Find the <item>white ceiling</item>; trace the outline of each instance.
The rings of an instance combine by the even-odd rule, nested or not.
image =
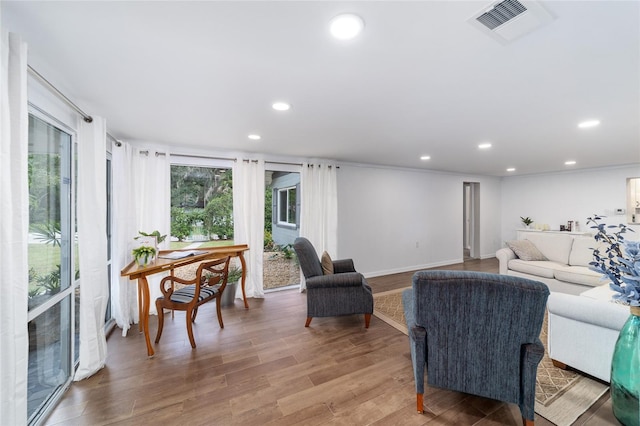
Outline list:
[[[344,161],[498,176],[508,175],[506,167],[515,167],[518,174],[566,170],[565,160],[576,160],[573,169],[640,163],[640,3],[636,1],[547,1],[539,3],[555,17],[551,23],[504,46],[472,26],[466,20],[492,2],[478,1],[368,2],[299,2],[73,1],[22,2],[1,1],[3,29],[20,33],[29,45],[29,63],[88,113],[106,117],[110,134],[122,140],[150,141],[188,147],[263,153],[268,156],[316,157]],[[332,39],[327,30],[329,20],[341,12],[355,12],[365,19],[365,31],[357,38],[348,42]],[[577,129],[578,121],[599,118],[601,126],[588,130]],[[269,107],[277,99],[293,104],[289,112],[276,112]],[[494,147],[483,152],[476,147],[480,142],[491,142]],[[260,142],[247,139],[250,132],[262,135]],[[431,155],[431,161],[420,161],[420,155]]]

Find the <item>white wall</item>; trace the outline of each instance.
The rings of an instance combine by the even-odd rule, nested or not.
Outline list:
[[[492,257],[501,244],[500,233],[500,178],[469,176],[424,171],[351,164],[341,164],[338,173],[338,249],[337,258],[353,258],[357,270],[369,277],[461,262],[463,258],[463,182],[480,182],[481,257]]]
[[[613,224],[626,223],[626,215],[615,215],[614,210],[618,208],[627,209],[626,194],[626,179],[630,177],[640,177],[640,164],[630,166],[595,169],[570,172],[508,177],[503,179],[502,188],[502,241],[516,239],[516,228],[523,228],[519,216],[529,216],[537,223],[550,225],[551,229],[558,230],[561,224],[566,225],[568,220],[578,220],[582,231],[590,231],[585,220],[595,214],[607,216],[606,223]],[[633,225],[634,233],[628,234],[628,239],[640,239],[640,226]]]

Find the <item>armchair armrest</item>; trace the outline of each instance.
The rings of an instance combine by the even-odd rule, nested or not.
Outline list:
[[[507,248],[503,248],[496,251],[496,256],[499,261],[499,274],[503,275],[507,275],[508,267],[508,262],[513,259],[517,257],[511,249]]]
[[[325,288],[364,287],[364,278],[362,274],[355,272],[348,272],[344,273],[318,276],[317,276],[306,279],[306,284],[308,289]]]
[[[353,260],[351,259],[343,259],[339,260],[335,260],[331,262],[333,263],[334,274],[338,274],[352,272],[356,272]]]

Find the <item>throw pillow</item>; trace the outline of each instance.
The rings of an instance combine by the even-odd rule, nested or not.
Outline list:
[[[527,240],[516,240],[506,242],[507,246],[521,259],[527,261],[541,261],[548,260],[537,248],[531,241]]]
[[[323,271],[324,275],[328,275],[334,273],[332,260],[329,254],[325,251],[324,251],[321,257],[321,264]]]

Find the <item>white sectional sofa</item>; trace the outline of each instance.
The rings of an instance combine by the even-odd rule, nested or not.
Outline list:
[[[549,355],[556,365],[561,364],[574,368],[606,382],[610,382],[610,375],[611,363],[614,349],[620,330],[630,315],[629,307],[611,302],[611,292],[606,285],[585,292],[579,296],[553,292],[549,295],[548,304],[548,343],[547,347]]]
[[[551,292],[548,301],[548,336],[547,349],[550,357],[557,366],[568,366],[609,383],[611,363],[614,347],[620,330],[629,316],[629,307],[611,302],[612,291],[608,288],[608,282],[602,280],[602,275],[589,269],[588,265],[593,257],[593,250],[598,244],[592,237],[558,233],[526,232],[524,238],[532,243],[547,260],[522,260],[509,248],[504,248],[497,251],[501,274],[515,275],[543,282],[548,285]]]
[[[593,249],[597,244],[593,237],[540,231],[541,232],[526,232],[523,239],[532,243],[547,260],[524,260],[518,257],[512,249],[507,247],[500,249],[495,253],[499,261],[499,274],[513,275],[536,280],[547,284],[551,292],[558,292],[577,295],[587,290],[604,284],[600,274],[589,269],[589,264],[593,259]]]

